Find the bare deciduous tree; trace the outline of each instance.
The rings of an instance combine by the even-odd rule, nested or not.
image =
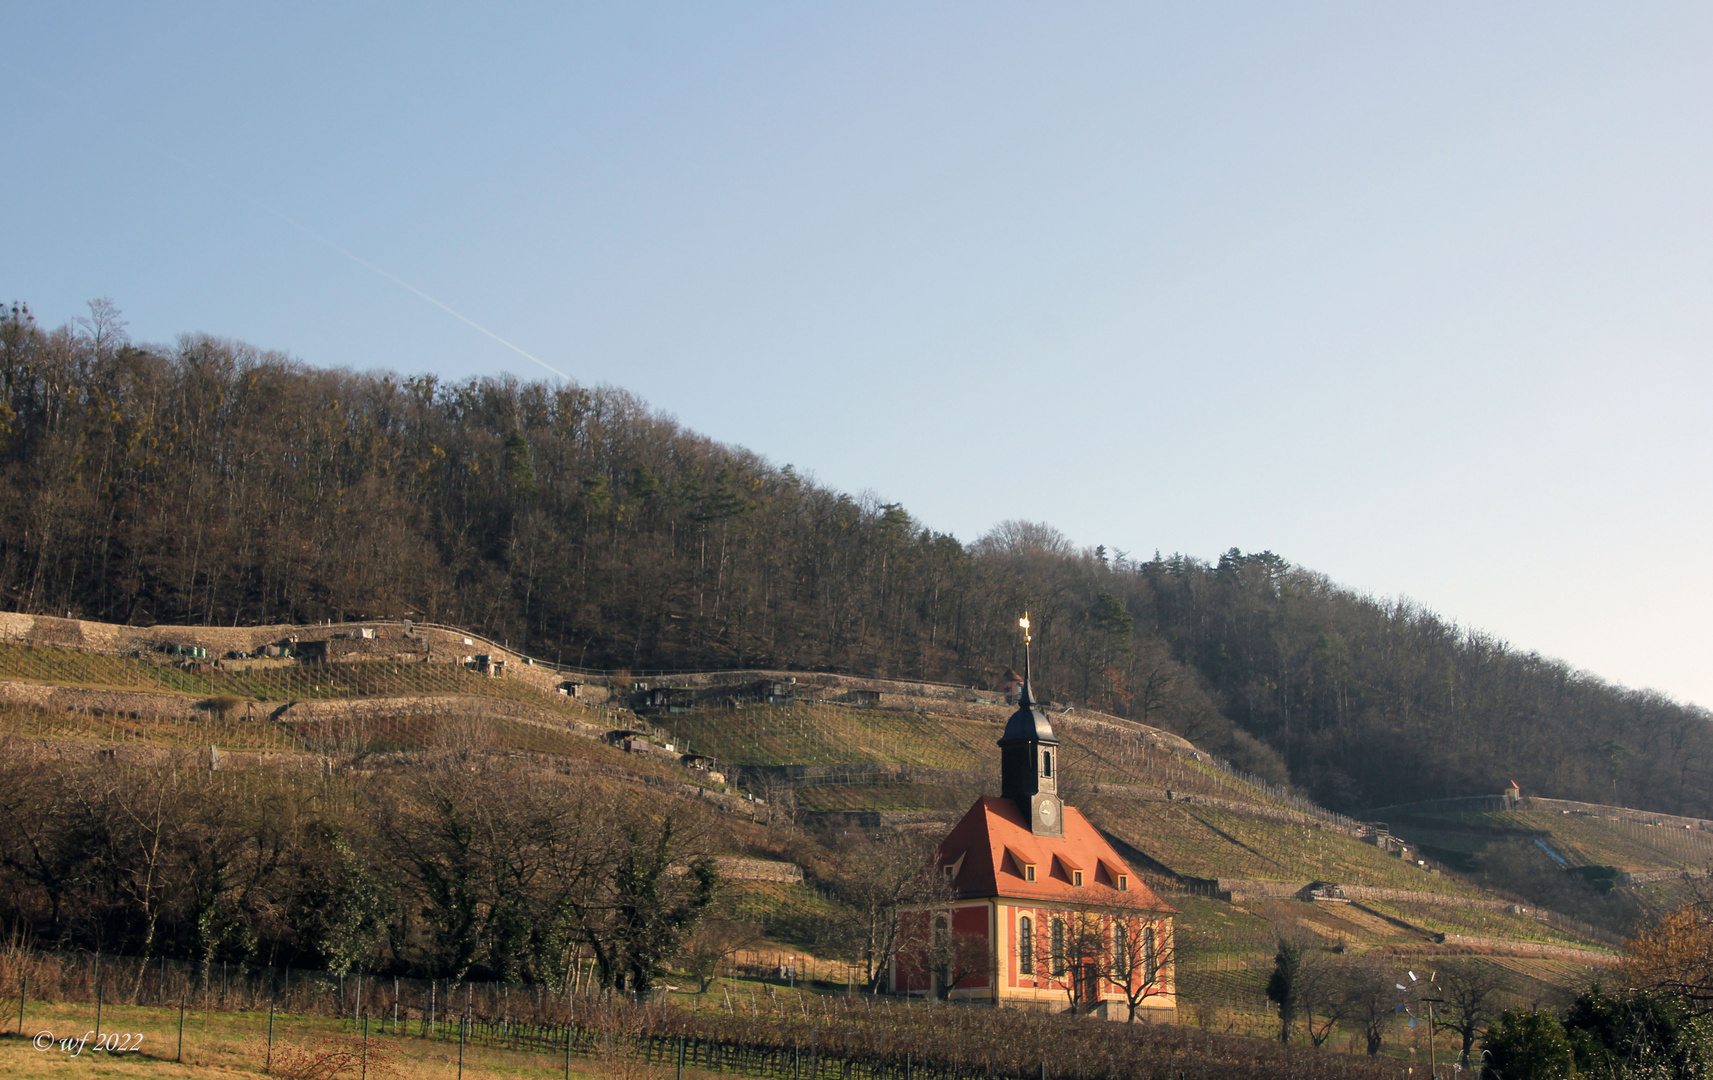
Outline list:
[[[1127,1023],[1134,1023],[1145,1002],[1151,998],[1175,992],[1174,978],[1178,960],[1179,940],[1171,921],[1154,919],[1144,914],[1137,916],[1119,916],[1113,924],[1111,950],[1111,978],[1124,994],[1128,1010]]]
[[[1460,1062],[1465,1069],[1469,1067],[1471,1053],[1475,1040],[1497,1017],[1500,1011],[1498,995],[1504,984],[1503,971],[1494,965],[1472,958],[1461,958],[1441,965],[1437,973],[1440,994],[1444,1000],[1440,1015],[1440,1024],[1459,1033],[1461,1039]]]
[[[718,976],[722,965],[734,955],[746,949],[753,948],[763,940],[760,929],[752,924],[731,919],[710,917],[701,920],[684,944],[682,959],[688,972],[698,979],[700,993],[706,993]]]
[[[1338,990],[1344,1006],[1344,1016],[1355,1024],[1364,1039],[1367,1053],[1372,1057],[1380,1052],[1387,1030],[1394,1024],[1401,992],[1396,989],[1396,974],[1380,957],[1366,956],[1349,959],[1340,965]]]
[[[916,833],[879,837],[855,834],[841,838],[835,846],[838,856],[838,874],[830,885],[841,906],[826,928],[828,941],[836,953],[862,965],[865,983],[872,994],[882,991],[893,960],[903,947],[898,911],[903,906],[938,903],[951,899],[950,889],[933,865],[933,843]]]

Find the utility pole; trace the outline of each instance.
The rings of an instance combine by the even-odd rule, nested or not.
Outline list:
[[[1435,1024],[1433,1005],[1437,1003],[1443,1003],[1445,999],[1435,998],[1422,998],[1421,1000],[1427,1005],[1429,1026],[1428,1030],[1430,1058],[1430,1077],[1437,1080],[1437,1070],[1436,1049],[1434,1040]]]
[[[1445,1003],[1443,998],[1422,996],[1416,1000],[1420,1003],[1425,1004],[1427,1008],[1429,1053],[1430,1061],[1430,1077],[1437,1080],[1437,1060],[1434,1039],[1435,1021],[1433,1007],[1435,1003]],[[1419,992],[1435,987],[1436,973],[1430,972],[1428,984],[1420,984],[1415,971],[1406,971],[1412,987],[1406,988],[1402,983],[1396,984],[1400,991],[1412,988]],[[1410,1013],[1414,1026],[1414,1014]]]

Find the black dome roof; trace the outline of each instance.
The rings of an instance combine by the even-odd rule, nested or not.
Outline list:
[[[1037,707],[1025,695],[1022,705],[1009,719],[998,745],[1002,746],[1031,741],[1054,744],[1058,743],[1045,712]]]

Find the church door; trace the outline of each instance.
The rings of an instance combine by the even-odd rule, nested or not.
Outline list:
[[[1099,965],[1093,962],[1083,964],[1080,971],[1079,985],[1077,989],[1077,999],[1087,1008],[1091,1008],[1100,1002],[1100,980]]]

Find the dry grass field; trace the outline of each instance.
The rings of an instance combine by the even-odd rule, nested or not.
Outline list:
[[[355,1068],[324,1076],[359,1077],[364,1071],[362,1041],[348,1023],[322,1018],[275,1016],[272,1070],[269,1058],[266,1013],[189,1012],[186,1016],[182,1061],[178,1060],[178,1010],[107,1005],[101,1018],[104,1033],[141,1037],[140,1051],[109,1054],[73,1044],[69,1050],[56,1041],[38,1039],[39,1033],[75,1040],[94,1031],[94,1008],[86,1004],[32,1005],[28,1008],[23,1039],[16,1034],[16,1013],[7,1019],[0,1041],[0,1075],[19,1080],[58,1080],[71,1077],[164,1078],[199,1080],[282,1077],[291,1061],[324,1055],[332,1047],[359,1054]],[[427,1080],[532,1080],[566,1076],[564,1059],[547,1055],[467,1045],[461,1072],[456,1041],[395,1037],[372,1027],[367,1074],[376,1078],[399,1077]],[[569,1074],[574,1077],[638,1080],[657,1071],[629,1062],[604,1062],[574,1056]]]

